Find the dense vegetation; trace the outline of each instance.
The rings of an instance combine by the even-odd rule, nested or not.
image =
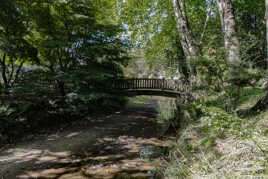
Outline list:
[[[140,73],[143,77],[156,76],[160,74],[166,78],[179,78],[191,92],[191,100],[180,98],[171,104],[171,109],[167,109],[167,105],[160,105],[161,115],[171,123],[172,128],[178,130],[178,143],[159,171],[167,178],[221,177],[258,176],[264,177],[268,175],[267,150],[267,115],[268,95],[267,72],[268,62],[267,38],[268,19],[265,15],[267,11],[264,0],[245,1],[241,0],[87,0],[0,0],[0,106],[0,145],[8,142],[20,135],[21,131],[33,131],[36,126],[54,124],[56,118],[60,123],[91,115],[110,111],[123,105],[126,99],[114,95],[105,87],[108,81],[126,76],[135,77]],[[142,60],[147,68],[139,69],[138,60]]]
[[[122,77],[123,73],[122,66],[126,64],[128,60],[126,52],[128,49],[128,41],[120,36],[124,30],[121,26],[101,17],[105,16],[102,11],[110,7],[104,2],[78,0],[69,2],[65,1],[15,1],[1,1],[0,30],[1,85],[0,138],[0,143],[4,142],[6,136],[11,137],[15,137],[23,131],[31,131],[41,124],[48,124],[55,119],[70,120],[76,116],[76,118],[81,118],[88,114],[98,113],[101,109],[102,113],[119,107],[123,104],[125,100],[106,91],[105,87],[105,83],[112,79]]]

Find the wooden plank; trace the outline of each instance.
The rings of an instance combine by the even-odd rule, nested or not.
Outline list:
[[[144,80],[144,88],[149,88],[149,82],[146,78],[146,80]]]
[[[148,85],[148,80],[146,78],[144,81],[144,87],[146,88],[150,87]]]

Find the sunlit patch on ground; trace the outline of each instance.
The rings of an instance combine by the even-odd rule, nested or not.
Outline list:
[[[6,150],[0,153],[0,176],[6,178],[47,178],[70,179],[97,178],[101,179],[110,178],[135,178],[150,178],[161,153],[162,148],[166,148],[169,144],[168,142],[159,140],[158,128],[156,120],[157,115],[155,101],[147,105],[140,104],[124,111],[116,112],[112,115],[106,116],[97,120],[90,120],[77,125],[68,131],[64,131],[35,141],[21,144],[12,149]]]

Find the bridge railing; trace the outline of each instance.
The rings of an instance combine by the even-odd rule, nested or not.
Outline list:
[[[123,90],[132,90],[147,89],[164,90],[168,90],[182,92],[187,92],[189,91],[189,87],[182,82],[181,80],[167,79],[158,79],[138,78],[134,78],[132,79],[116,79],[112,81],[107,81],[106,85],[102,86],[99,87],[102,88],[110,89]],[[42,80],[36,80],[36,86],[45,87],[47,87],[56,90],[58,87],[56,81]],[[65,84],[65,90],[70,89],[73,85],[74,84]]]
[[[188,90],[186,86],[181,83],[180,80],[164,79],[150,79],[144,78],[145,79],[138,78],[140,79],[118,79],[112,82],[112,88],[117,89],[154,89],[169,90],[180,91],[184,91],[184,92]]]

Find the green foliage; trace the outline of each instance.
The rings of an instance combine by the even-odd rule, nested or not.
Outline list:
[[[0,88],[1,94],[5,94],[7,98],[16,99],[10,104],[5,102],[4,105],[9,104],[0,112],[0,136],[9,136],[8,140],[17,135],[14,131],[21,133],[26,131],[35,129],[36,126],[48,125],[53,118],[56,118],[55,122],[62,118],[67,121],[71,118],[74,119],[82,119],[87,115],[104,114],[120,107],[125,104],[126,98],[115,96],[111,91],[107,90],[112,80],[123,76],[123,72],[122,67],[128,63],[129,58],[127,53],[129,49],[129,43],[127,39],[121,36],[124,32],[124,28],[114,20],[110,13],[113,13],[114,4],[109,1],[88,0],[62,1],[58,0],[54,1],[25,0],[15,1],[8,0],[1,2],[0,13],[0,67],[2,78],[0,76]]]
[[[105,93],[97,92],[93,92],[95,93],[85,93],[87,94],[79,93],[68,93],[65,100],[66,104],[68,108],[72,114],[78,116],[83,117],[87,115],[94,114],[103,113],[107,113],[113,110],[118,109],[126,103],[126,101],[124,98],[109,94]]]
[[[14,136],[21,135],[22,132],[24,131],[22,126],[15,124],[19,121],[23,121],[26,114],[27,114],[29,107],[27,104],[22,104],[18,105],[14,103],[12,104],[1,104],[0,107],[0,145],[3,145],[9,142],[13,139]]]
[[[195,66],[198,72],[198,77],[201,81],[193,89],[204,91],[208,95],[214,94],[215,95],[222,95],[225,103],[224,105],[224,109],[229,112],[233,112],[237,109],[239,101],[242,96],[241,92],[243,88],[256,85],[255,83],[266,76],[266,72],[253,68],[250,62],[241,61],[238,63],[228,63],[225,59],[225,50],[223,49],[215,51],[212,56],[205,56],[201,57],[197,60],[192,60],[192,65]],[[210,49],[206,50],[209,52]]]
[[[7,0],[8,1],[2,1],[1,4],[0,13],[1,11],[0,18],[0,40],[1,38],[0,47],[0,52],[8,55],[9,57],[24,58],[32,57],[36,59],[37,57],[36,58],[37,53],[35,48],[31,46],[31,44],[25,40],[25,36],[30,32],[27,31],[27,27],[25,24],[25,18],[21,12],[17,9],[16,8],[15,4],[11,1]]]
[[[233,1],[235,13],[238,33],[237,34],[239,37],[240,44],[241,60],[250,62],[256,67],[265,68],[266,64],[265,59],[266,48],[265,45],[266,41],[265,34],[265,23],[263,23],[263,18],[265,15],[265,6],[263,5],[263,1],[259,0],[252,1],[250,2],[246,2],[242,0]]]
[[[267,138],[266,139],[265,123],[267,116],[263,114],[248,115],[242,117],[225,110],[225,105],[228,100],[228,95],[223,93],[214,93],[210,96],[205,96],[191,104],[185,105],[185,109],[191,108],[197,115],[192,116],[198,116],[194,121],[192,118],[183,121],[182,117],[179,122],[183,122],[178,130],[179,135],[175,146],[171,153],[170,159],[164,172],[166,178],[177,178],[181,175],[181,178],[186,178],[206,176],[212,177],[221,177],[225,176],[233,179],[236,175],[240,177],[242,173],[234,174],[238,171],[242,170],[244,175],[246,171],[240,165],[243,165],[248,161],[254,161],[257,166],[264,168],[258,172],[255,166],[247,165],[254,172],[250,173],[246,173],[250,176],[266,176],[267,167],[265,163],[267,157],[266,156],[265,150],[267,146],[265,142]],[[244,104],[251,103],[246,107],[248,108],[253,105],[255,100],[261,95],[262,91],[261,89],[247,87],[241,89],[241,97],[238,102],[238,106],[243,106]],[[226,174],[220,169],[225,167],[234,172]],[[252,153],[244,154],[252,149]],[[258,156],[262,156],[256,160]],[[237,165],[237,161],[241,164]]]
[[[248,131],[244,130],[243,129],[242,131],[243,127],[244,120],[235,115],[229,114],[225,111],[219,108],[215,107],[203,107],[202,110],[204,119],[202,120],[206,120],[208,122],[207,126],[203,126],[202,128],[202,132],[209,136],[209,134],[218,135],[219,138],[222,134],[227,134],[227,131],[230,132],[235,135],[239,135],[241,137],[246,136],[246,135]]]
[[[180,160],[172,162],[169,166],[165,171],[164,176],[165,174],[165,178],[180,178],[184,179],[185,177],[185,179],[189,177],[191,173],[191,172],[188,167],[187,164],[182,161],[178,161]]]

